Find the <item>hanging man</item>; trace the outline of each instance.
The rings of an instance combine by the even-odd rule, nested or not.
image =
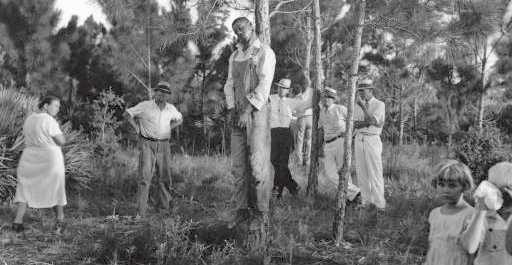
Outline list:
[[[357,182],[361,190],[362,204],[365,205],[369,204],[381,209],[385,209],[386,203],[384,196],[384,186],[382,157],[382,144],[380,136],[384,124],[385,116],[385,103],[375,98],[373,94],[374,88],[372,80],[366,79],[359,82],[356,101],[357,103],[354,114],[355,142],[354,142]]]
[[[255,32],[253,24],[246,17],[238,17],[232,24],[232,28],[238,39],[237,49],[229,59],[228,77],[224,89],[227,104],[233,124],[231,139],[231,148],[232,170],[235,181],[235,192],[233,200],[236,205],[233,218],[229,224],[230,229],[245,221],[249,221],[249,229],[253,231],[258,230],[264,234],[264,227],[268,222],[269,201],[271,197],[273,184],[273,172],[270,160],[270,109],[269,96],[274,74],[276,60],[275,55],[271,48],[259,40]]]
[[[344,161],[344,140],[346,128],[347,111],[346,107],[335,103],[337,99],[337,91],[326,86],[322,91],[318,126],[321,130],[320,139],[323,139],[323,152],[324,174],[320,175],[319,182],[320,190],[331,195],[336,194],[338,186],[339,178],[338,172],[342,169]],[[359,188],[352,183],[352,179],[349,177],[347,191],[347,200],[354,201],[359,193]]]
[[[172,180],[171,173],[171,152],[169,140],[171,136],[171,131],[182,123],[182,114],[171,104],[166,102],[167,95],[172,93],[170,84],[166,82],[160,82],[153,90],[153,100],[142,101],[135,106],[126,110],[125,117],[133,127],[138,135],[140,143],[138,193],[137,197],[138,215],[142,217],[146,215],[150,186],[156,167],[158,175],[158,200],[160,207],[167,210],[170,209]]]
[[[290,125],[292,118],[292,112],[302,112],[311,106],[311,89],[307,90],[303,98],[289,98],[288,96],[291,84],[291,79],[282,79],[275,85],[278,89],[278,94],[274,94],[270,96],[271,108],[271,161],[275,171],[274,178],[274,187],[277,193],[277,197],[280,198],[285,186],[292,195],[298,195],[299,187],[292,176],[288,165],[289,161],[290,151],[293,141]]]

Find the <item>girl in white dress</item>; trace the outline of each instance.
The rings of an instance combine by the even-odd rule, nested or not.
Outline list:
[[[473,186],[473,182],[469,168],[464,164],[455,160],[448,160],[441,163],[437,168],[432,184],[436,189],[437,194],[445,204],[432,210],[428,220],[430,225],[429,240],[429,248],[426,259],[425,265],[468,265],[470,261],[470,254],[462,247],[461,237],[462,233],[466,228],[471,220],[474,210],[463,198],[464,192],[471,190]]]
[[[14,200],[17,204],[17,213],[13,225],[13,229],[17,232],[21,232],[24,230],[23,219],[27,206],[33,208],[50,208],[55,207],[57,217],[56,232],[59,233],[63,227],[63,221],[64,217],[63,206],[67,204],[65,189],[65,172],[63,155],[60,147],[65,144],[65,139],[57,121],[54,118],[58,112],[60,107],[60,100],[54,96],[49,96],[42,99],[38,106],[41,112],[31,114],[26,118],[23,128],[24,140],[25,146],[18,165],[17,172],[17,186]]]
[[[501,162],[490,168],[488,172],[488,181],[497,188],[495,192],[501,193],[502,201],[502,205],[486,204],[486,196],[476,197],[476,213],[470,225],[463,238],[464,244],[466,248],[471,254],[476,253],[474,265],[512,265],[512,255],[506,252],[506,240],[507,220],[511,216],[512,210],[512,163],[506,162]]]

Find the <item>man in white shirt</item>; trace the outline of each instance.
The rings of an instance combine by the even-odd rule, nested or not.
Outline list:
[[[303,111],[311,105],[311,91],[307,91],[305,98],[287,98],[291,84],[291,79],[282,79],[275,85],[278,89],[278,94],[274,94],[270,96],[271,108],[271,161],[275,171],[274,178],[274,187],[280,199],[285,186],[291,194],[296,195],[299,189],[298,185],[293,179],[288,166],[290,152],[293,142],[290,126],[292,118],[292,112],[297,111]]]
[[[249,230],[254,231],[265,231],[264,224],[268,222],[269,201],[272,195],[273,179],[273,173],[270,161],[270,126],[269,119],[270,111],[269,96],[276,62],[274,53],[270,47],[259,40],[255,32],[253,24],[246,17],[240,17],[234,20],[232,27],[239,40],[236,51],[229,57],[228,77],[224,87],[226,98],[227,107],[230,111],[230,116],[233,123],[231,141],[232,172],[235,179],[235,193],[233,197],[234,209],[233,217],[229,224],[230,229],[245,221],[249,221]]]
[[[358,184],[361,190],[361,197],[363,205],[370,204],[382,209],[387,205],[384,196],[384,186],[382,156],[382,143],[380,137],[384,123],[385,117],[385,103],[373,97],[373,91],[374,87],[371,80],[366,79],[359,82],[354,115],[355,140],[354,144],[356,172]]]
[[[171,130],[180,125],[183,121],[181,113],[171,104],[166,102],[167,95],[171,93],[170,84],[166,82],[160,82],[154,90],[153,100],[143,101],[125,111],[125,117],[133,127],[139,136],[140,141],[138,195],[137,194],[138,215],[142,217],[146,215],[148,204],[148,199],[151,182],[154,173],[155,165],[158,171],[158,201],[161,207],[165,209],[169,209],[171,200],[171,188],[172,184],[171,169],[171,153],[169,140],[171,136]]]
[[[318,126],[321,130],[321,137],[323,144],[324,156],[323,160],[324,165],[325,175],[320,175],[319,184],[321,190],[329,194],[336,194],[339,181],[339,176],[338,172],[342,169],[344,161],[344,140],[346,128],[347,109],[344,105],[335,104],[337,97],[337,91],[326,86],[322,91],[322,93]],[[359,192],[359,188],[353,184],[351,178],[348,178],[347,199],[354,202]]]

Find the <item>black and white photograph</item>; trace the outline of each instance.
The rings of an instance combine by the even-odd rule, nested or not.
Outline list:
[[[512,0],[0,0],[0,265],[512,265]]]

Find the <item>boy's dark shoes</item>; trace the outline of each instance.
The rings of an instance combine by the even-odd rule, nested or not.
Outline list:
[[[65,231],[66,225],[64,221],[57,221],[55,225],[55,230],[54,228],[55,234],[60,235]]]
[[[25,229],[23,223],[13,223],[12,226],[12,230],[17,233],[21,233],[25,231]]]

